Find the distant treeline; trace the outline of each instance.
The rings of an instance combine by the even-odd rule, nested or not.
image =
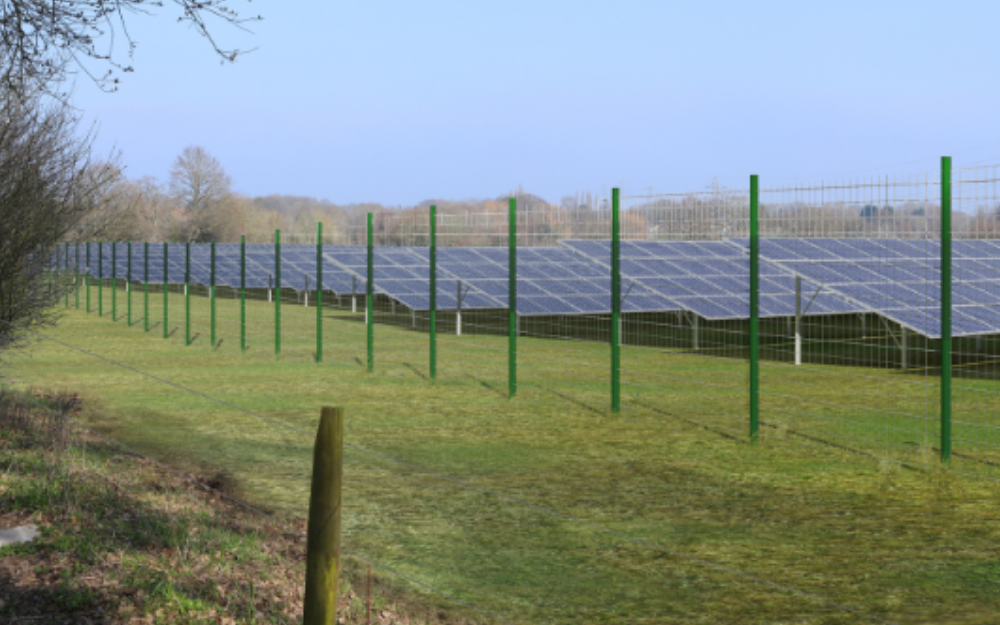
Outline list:
[[[446,200],[432,198],[407,207],[368,203],[338,204],[326,199],[279,194],[251,197],[233,191],[231,181],[219,162],[200,147],[188,147],[175,161],[166,184],[150,176],[134,181],[121,176],[109,189],[99,211],[79,234],[100,232],[105,240],[196,242],[238,242],[243,234],[250,243],[271,243],[278,228],[287,243],[314,243],[317,223],[322,223],[324,243],[364,244],[367,214],[373,213],[374,236],[378,245],[426,245],[429,239],[429,207],[436,204],[438,217],[438,243],[442,245],[504,245],[507,241],[510,194],[517,199],[518,245],[550,245],[563,238],[609,238],[611,234],[610,199],[586,191],[565,196],[556,204],[521,189],[489,199]],[[920,238],[937,236],[940,226],[940,205],[928,200],[901,201],[892,204],[831,197],[787,200],[780,197],[761,197],[760,212],[762,236],[851,236]],[[622,198],[621,236],[631,239],[676,239],[707,240],[749,236],[749,200],[745,191],[727,189],[714,182],[703,192],[675,195],[651,195]],[[956,236],[1000,237],[998,206],[981,202],[971,207],[959,207],[952,220]],[[863,197],[864,189],[851,191]]]

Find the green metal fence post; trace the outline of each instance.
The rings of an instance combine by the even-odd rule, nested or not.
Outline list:
[[[185,244],[185,283],[184,287],[185,291],[185,345],[188,346],[191,344],[191,326],[190,303],[190,241]]]
[[[316,362],[321,364],[323,356],[322,345],[323,338],[322,315],[323,301],[322,297],[323,285],[322,267],[323,263],[322,246],[322,222],[317,222],[317,228],[316,293],[315,301],[316,309]]]
[[[509,221],[508,246],[509,250],[508,269],[509,275],[508,288],[508,394],[511,399],[516,395],[517,383],[517,336],[518,332],[517,321],[517,281],[516,264],[517,240],[516,207],[516,198],[512,197],[509,200]]]
[[[429,258],[430,263],[429,274],[429,295],[430,299],[429,324],[430,343],[429,348],[429,371],[431,380],[436,379],[436,363],[437,359],[436,348],[437,311],[436,286],[437,267],[436,262],[436,205],[430,205],[430,225]]]
[[[612,188],[612,195],[611,279],[611,354],[612,358],[611,367],[611,384],[612,398],[611,405],[613,413],[618,413],[620,409],[620,326],[621,304],[620,249],[620,219],[619,188]]]
[[[90,241],[87,241],[86,258],[87,263],[86,272],[83,276],[84,289],[87,289],[87,314],[90,315]]]
[[[64,246],[64,265],[62,273],[63,277],[62,281],[65,289],[65,307],[69,309],[69,290],[67,287],[68,283],[70,250],[69,243],[65,241]]]
[[[132,327],[132,297],[131,293],[132,279],[132,243],[130,240],[127,244],[127,271],[126,282],[127,304],[127,326]]]
[[[245,235],[241,235],[240,252],[240,345],[241,353],[246,351],[246,318],[245,295],[246,290],[245,285],[246,279],[245,264]]]
[[[149,241],[144,241],[144,266],[143,270],[144,292],[144,311],[143,315],[144,323],[144,332],[148,332],[150,328],[149,327]]]
[[[103,315],[103,241],[98,241],[98,276],[99,280],[98,303],[98,313],[101,318]]]
[[[111,290],[112,300],[112,321],[117,322],[116,308],[117,278],[117,265],[116,258],[117,242],[113,241],[112,244],[112,286]]]
[[[952,308],[952,261],[951,202],[952,198],[951,185],[951,157],[941,157],[941,260],[941,333],[940,432],[941,462],[946,464],[950,462],[951,455],[952,371],[952,330],[951,326]]]
[[[217,345],[216,332],[216,244],[214,240],[210,243],[210,336],[211,348],[215,349]]]
[[[372,373],[374,366],[374,336],[373,332],[374,320],[373,315],[374,293],[374,253],[373,230],[373,217],[372,213],[367,213],[367,259],[366,294],[366,315],[367,337],[367,370]]]
[[[749,401],[750,421],[750,440],[754,443],[759,442],[759,183],[757,175],[751,175],[750,182],[750,325],[750,373],[749,377],[750,393]]]
[[[75,306],[78,311],[80,307],[80,284],[81,280],[80,265],[80,246],[79,242],[75,242],[75,252],[76,260],[74,284],[75,296]]]
[[[165,339],[169,337],[168,328],[168,282],[169,278],[168,267],[168,245],[165,241],[163,244],[163,326],[163,338]]]
[[[280,229],[276,229],[275,234],[275,295],[274,299],[275,303],[275,357],[279,356],[281,347],[281,284],[280,241]]]

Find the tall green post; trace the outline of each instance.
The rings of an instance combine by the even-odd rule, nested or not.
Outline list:
[[[246,290],[245,285],[246,281],[245,260],[246,250],[245,235],[241,235],[240,252],[240,345],[241,353],[246,351],[246,317],[245,296]]]
[[[127,244],[127,268],[126,283],[127,305],[127,326],[132,327],[132,287],[132,243],[130,240]]]
[[[62,280],[64,287],[68,284],[70,251],[69,242],[64,242],[64,259],[62,275],[64,276]],[[65,307],[69,309],[69,289],[66,287],[64,296],[65,302]]]
[[[150,328],[149,327],[149,243],[147,240],[144,244],[144,266],[143,270],[144,294],[144,311],[143,315],[144,323],[144,332],[148,332]]]
[[[211,347],[213,350],[217,346],[216,327],[216,244],[214,240],[210,243],[210,335]]]
[[[112,255],[111,253],[112,260],[112,286],[111,290],[112,300],[112,320],[113,322],[117,321],[116,308],[117,276],[117,267],[116,256],[117,242],[112,241]]]
[[[316,265],[316,295],[315,299],[316,311],[316,362],[321,363],[323,358],[322,347],[323,336],[322,317],[323,300],[322,299],[323,284],[322,275],[323,262],[322,247],[322,222],[317,222]]]
[[[103,242],[99,241],[98,244],[98,276],[99,280],[98,303],[98,312],[99,316],[103,316]]]
[[[373,333],[374,321],[373,314],[374,292],[374,253],[373,230],[373,213],[367,213],[367,263],[366,296],[366,318],[367,340],[367,370],[372,373],[374,366],[374,337]]]
[[[509,277],[508,296],[508,394],[511,399],[516,395],[517,383],[517,336],[518,332],[517,321],[517,271],[516,267],[517,239],[516,208],[516,198],[512,197],[509,200],[509,222],[508,245],[509,249],[508,268]]]
[[[185,345],[188,346],[191,344],[191,326],[190,303],[190,241],[185,244],[185,282],[184,286],[185,292]]]
[[[169,278],[168,267],[168,245],[165,241],[163,244],[163,327],[163,338],[165,339],[169,337],[168,326],[168,282]]]
[[[619,188],[612,188],[612,226],[611,249],[611,358],[611,370],[612,412],[616,413],[620,412],[620,330],[621,296],[620,255],[620,209]]]
[[[941,256],[941,364],[940,433],[941,461],[946,464],[950,462],[951,455],[952,371],[952,243],[951,220],[952,214],[951,169],[951,157],[941,157],[941,240],[940,244]]]
[[[88,240],[86,244],[85,256],[86,264],[86,270],[84,282],[85,282],[86,296],[86,311],[89,315],[91,311],[91,291],[90,287],[91,269],[91,263],[90,252],[91,244]]]
[[[431,380],[436,379],[436,366],[437,356],[436,352],[437,308],[436,292],[437,288],[436,282],[437,272],[436,249],[436,205],[430,205],[430,212],[429,269],[429,295],[430,299],[429,324],[430,343],[429,348],[429,369]]]
[[[280,261],[281,257],[280,246],[280,229],[276,229],[275,234],[275,289],[274,293],[275,309],[275,357],[279,356],[281,347],[281,265]]]
[[[79,242],[75,242],[75,258],[76,262],[74,286],[75,286],[75,306],[78,311],[80,307],[80,280],[81,276],[80,269],[80,251]]]
[[[749,381],[750,389],[750,440],[754,443],[759,442],[759,198],[758,175],[751,175],[750,182],[750,334],[750,377]]]

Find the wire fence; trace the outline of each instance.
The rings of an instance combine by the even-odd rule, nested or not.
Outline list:
[[[486,390],[513,396],[521,389],[557,395],[599,412],[624,412],[634,419],[680,418],[742,439],[778,436],[908,463],[938,456],[962,472],[992,477],[1000,458],[994,412],[1000,302],[996,167],[956,169],[954,183],[949,160],[947,193],[938,174],[758,189],[752,194],[718,187],[695,193],[617,197],[603,210],[495,202],[482,213],[419,211],[370,214],[366,225],[326,235],[318,230],[313,245],[282,245],[278,231],[273,244],[227,245],[100,243],[64,245],[55,258],[63,281],[83,289],[67,290],[64,304],[194,345],[280,359],[353,362],[371,370],[401,368],[426,379],[459,378],[477,382]],[[941,219],[943,201],[949,202],[948,220]]]
[[[795,595],[795,583],[755,578],[741,568],[667,546],[675,526],[640,530],[620,520],[639,507],[654,515],[671,491],[642,472],[641,497],[604,477],[572,475],[593,449],[580,436],[614,438],[616,446],[648,445],[679,429],[714,445],[754,442],[775,456],[861,457],[889,464],[996,479],[999,457],[1000,248],[996,167],[955,169],[946,158],[939,174],[775,187],[762,186],[754,176],[746,192],[715,187],[694,193],[612,196],[606,209],[541,207],[517,196],[476,213],[425,211],[369,214],[365,226],[328,234],[318,229],[313,243],[239,245],[66,244],[58,255],[52,280],[67,290],[63,304],[163,338],[188,351],[212,349],[220,366],[275,363],[303,377],[339,374],[345,365],[393,378],[379,393],[427,392],[406,401],[434,406],[402,420],[387,415],[405,409],[382,404],[349,458],[349,470],[364,484],[349,533],[361,553],[489,613],[524,622],[627,618],[619,609],[666,619],[668,604],[627,588],[640,575],[682,595],[695,594],[702,609],[721,610],[734,575]],[[287,411],[244,410],[192,407],[220,424],[212,439],[186,442],[186,454],[212,458],[212,446],[246,437],[243,452],[296,478],[283,488],[234,457],[238,472],[292,511],[304,498],[301,443],[279,437],[260,442],[246,416],[291,424]],[[824,610],[844,611],[850,602],[829,603],[816,590],[802,591],[823,609],[756,596],[747,603],[776,602],[811,623]],[[558,505],[544,495],[558,488],[525,475],[542,455],[567,472]],[[649,550],[714,569],[719,575],[651,564]],[[579,507],[567,490],[595,479],[602,505]],[[499,398],[526,409],[509,427],[497,423]],[[639,455],[663,453],[644,446],[623,454],[621,476]],[[460,410],[436,404],[437,392],[453,393]],[[602,425],[615,417],[615,435]]]

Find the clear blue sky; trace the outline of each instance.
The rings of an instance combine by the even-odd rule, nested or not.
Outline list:
[[[1000,36],[1000,3],[905,1],[830,2],[506,1],[234,1],[233,6],[264,17],[249,36],[220,26],[215,32],[224,45],[260,48],[235,64],[222,66],[205,43],[164,9],[158,17],[132,16],[129,28],[137,43],[134,74],[127,74],[118,94],[104,94],[81,78],[75,102],[99,128],[99,149],[120,148],[130,176],[152,175],[166,181],[172,160],[186,145],[201,145],[221,161],[241,193],[310,195],[342,203],[368,201],[408,205],[430,198],[496,197],[519,185],[553,202],[578,190],[598,191],[618,184],[628,192],[701,190],[715,177],[732,187],[745,187],[750,173],[760,174],[764,183],[935,170],[940,155],[954,155],[956,166],[981,161],[1000,162]]]

